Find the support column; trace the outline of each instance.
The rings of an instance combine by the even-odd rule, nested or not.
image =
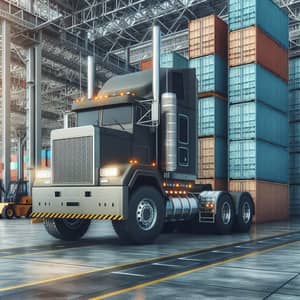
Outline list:
[[[41,66],[42,62],[41,61],[41,37],[42,33],[39,34],[39,39],[40,43],[36,46],[35,47],[35,125],[34,123],[35,131],[35,167],[38,168],[41,166],[41,134],[42,128],[41,130],[42,125],[41,108],[41,79],[42,75]]]
[[[23,172],[24,166],[24,161],[23,154],[24,156],[23,149],[24,151],[23,144],[23,136],[20,134],[19,133],[18,140],[18,180],[23,180],[24,178]]]
[[[11,148],[10,125],[10,102],[11,80],[10,67],[11,33],[10,24],[4,20],[1,25],[2,25],[2,147],[3,181],[3,185],[6,190],[9,184],[10,178],[10,153]]]

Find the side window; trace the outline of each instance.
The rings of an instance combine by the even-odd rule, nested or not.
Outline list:
[[[189,166],[189,152],[188,148],[184,147],[179,147],[179,165],[182,166],[186,167]]]
[[[189,144],[189,120],[187,116],[183,115],[179,115],[179,134],[178,139],[179,137],[179,143],[184,144]]]

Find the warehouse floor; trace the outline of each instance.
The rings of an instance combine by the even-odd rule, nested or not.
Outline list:
[[[144,246],[130,246],[120,244],[109,222],[96,222],[92,224],[88,234],[82,241],[68,243],[55,240],[46,233],[42,224],[32,224],[27,220],[0,220],[0,299],[87,299],[91,298],[100,299],[106,298],[119,299],[157,299],[163,297],[170,299],[201,299],[205,298],[252,299],[300,299],[300,232],[300,220],[253,226],[250,234],[236,234],[225,236],[220,236],[209,234],[198,235],[178,234],[161,235],[155,244]]]

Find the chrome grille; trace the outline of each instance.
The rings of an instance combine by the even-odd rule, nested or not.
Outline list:
[[[82,137],[71,138],[65,139],[53,140],[53,152],[52,165],[53,175],[52,184],[94,184],[94,178],[93,174],[94,170],[93,163],[93,136],[86,136]]]

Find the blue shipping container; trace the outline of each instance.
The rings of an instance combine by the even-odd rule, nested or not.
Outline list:
[[[289,140],[289,146],[290,152],[300,152],[300,122],[296,122],[294,123],[290,123]]]
[[[207,56],[201,57],[190,60],[189,66],[196,69],[196,76],[198,83],[197,82],[198,89],[198,93],[212,92],[216,92],[224,95],[227,94],[227,66],[224,60],[218,55],[209,55]]]
[[[294,90],[296,91],[291,91],[289,94],[289,121],[300,121],[300,90]]]
[[[284,147],[288,147],[288,134],[289,130],[288,123],[288,117],[287,115],[268,106],[258,101],[249,102],[230,105],[229,110],[229,140],[258,139],[264,140],[271,143],[279,145]]]
[[[281,9],[271,0],[229,0],[229,30],[231,31],[236,30],[254,25],[256,25],[268,34],[285,48],[287,49],[289,46],[288,23],[288,15]]]
[[[290,183],[293,184],[300,184],[300,153],[290,153],[289,162],[289,169]]]
[[[186,58],[179,54],[175,52],[171,52],[173,53],[163,53],[160,58],[161,68],[188,68],[189,66],[188,60]]]
[[[286,113],[288,110],[288,85],[281,79],[257,64],[249,64],[230,68],[229,73],[229,91],[228,91],[230,103],[240,103],[255,100],[259,100],[269,105]]]
[[[213,136],[218,136],[225,137],[227,134],[227,101],[221,99],[217,97],[210,97],[204,98],[198,100],[198,137]]]
[[[289,187],[290,205],[290,215],[294,215],[294,216],[298,215],[299,217],[300,213],[300,185],[290,185]]]
[[[291,91],[296,89],[300,89],[300,59],[298,56],[297,58],[293,58],[289,60],[289,90]]]
[[[285,148],[273,145],[269,143],[257,140],[245,140],[241,141],[233,141],[229,143],[229,175],[230,179],[253,179],[262,180],[285,183],[288,183],[288,152]]]

